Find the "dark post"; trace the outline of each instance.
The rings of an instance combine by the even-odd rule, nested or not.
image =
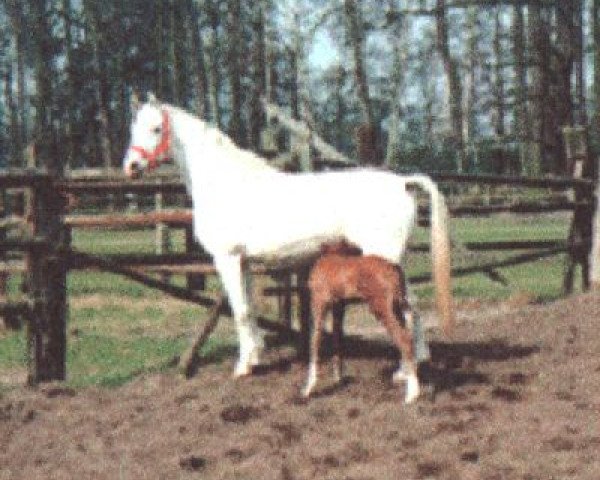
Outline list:
[[[27,330],[29,366],[28,383],[33,384],[40,382],[66,379],[66,318],[67,314],[66,283],[67,270],[64,245],[66,238],[62,220],[64,200],[55,190],[52,180],[45,176],[32,190],[28,210],[28,217],[31,227],[31,233],[34,239],[44,239],[43,244],[30,250],[27,257],[28,288],[33,307]]]
[[[280,308],[280,318],[284,318],[285,325],[291,333],[292,327],[292,303],[293,273],[289,271],[285,271],[283,274],[282,284],[283,283],[284,292],[280,300],[281,301]]]
[[[298,317],[300,322],[300,344],[298,347],[298,355],[300,359],[307,360],[308,356],[310,338],[311,324],[311,303],[310,292],[308,288],[308,280],[310,268],[306,267],[301,267],[297,274],[298,300],[299,300],[298,305],[299,313]]]
[[[594,210],[594,199],[589,190],[575,187],[574,192],[575,208],[568,238],[568,256],[563,281],[563,290],[566,295],[573,292],[575,268],[580,264],[582,273],[582,288],[587,291],[590,287],[590,268],[589,255],[591,248],[592,227]],[[574,179],[589,178],[594,176],[593,167],[590,162],[586,127],[577,126],[575,127],[564,127],[563,132],[567,162]]]
[[[205,289],[206,278],[204,274],[194,273],[189,273],[186,275],[187,281],[187,288],[190,290],[199,290],[201,291]],[[185,237],[186,253],[193,253],[200,252],[201,248],[195,240],[194,238],[192,225],[190,225],[185,228]]]

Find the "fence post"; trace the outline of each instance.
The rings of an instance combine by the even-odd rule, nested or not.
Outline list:
[[[206,286],[206,278],[204,274],[198,273],[189,273],[186,275],[187,285],[188,290],[204,290]],[[193,225],[188,225],[185,229],[185,239],[186,253],[190,254],[191,253],[201,252],[202,250],[198,243],[195,241],[193,231]]]
[[[311,303],[310,292],[308,286],[308,280],[310,271],[310,267],[301,266],[297,273],[298,302],[298,316],[300,324],[300,344],[298,348],[298,355],[303,361],[308,359],[311,325]]]
[[[8,271],[2,271],[0,274],[0,300],[5,301],[6,299],[7,287],[9,276]],[[0,216],[4,218],[9,215],[8,206],[8,196],[6,190],[2,189],[0,193],[0,199],[1,203],[0,210]],[[3,225],[4,226],[0,226],[0,241],[6,241],[7,227]],[[2,251],[0,254],[0,260],[5,260],[6,256],[6,252]]]
[[[66,379],[66,319],[67,313],[66,284],[67,268],[63,245],[65,238],[62,219],[62,214],[64,203],[62,197],[56,192],[51,178],[46,177],[31,189],[28,215],[33,239],[43,238],[45,242],[43,246],[32,248],[27,255],[27,269],[28,287],[33,306],[27,329],[29,366],[28,383],[35,384],[39,382]]]
[[[582,286],[585,291],[590,288],[590,263],[589,246],[584,250],[586,244],[591,237],[592,211],[587,205],[582,206],[578,205],[589,199],[589,191],[574,187],[574,199],[576,203],[568,238],[568,255],[563,281],[563,293],[568,294],[573,292],[575,267],[579,264],[581,266]],[[589,176],[591,171],[587,140],[587,132],[585,127],[577,126],[563,128],[567,163],[574,178],[579,179]]]
[[[168,225],[163,222],[158,222],[155,227],[155,253],[158,255],[166,254],[171,252],[171,233]],[[158,212],[162,211],[164,207],[164,196],[162,192],[156,192],[154,197],[155,207],[155,211]],[[168,272],[161,275],[163,281],[168,282],[171,276]]]
[[[600,289],[600,174],[596,180],[596,186],[594,194],[594,209],[591,227],[591,247],[588,260],[590,265],[590,287],[597,290]],[[600,161],[596,159],[597,166],[597,171],[600,171]]]

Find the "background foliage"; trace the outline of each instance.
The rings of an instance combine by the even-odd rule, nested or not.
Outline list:
[[[401,168],[539,174],[569,172],[563,153],[561,128],[575,123],[588,126],[593,143],[598,141],[599,0],[383,0],[375,3],[365,0],[0,0],[0,162],[10,166],[22,166],[33,148],[39,161],[55,171],[67,167],[119,165],[127,137],[129,117],[128,101],[132,91],[154,91],[163,100],[183,106],[223,128],[242,146],[259,150],[265,119],[258,101],[261,95],[289,109],[294,116],[308,118],[319,133],[336,146],[366,163],[382,163]],[[356,135],[361,126],[370,148],[356,150]]]

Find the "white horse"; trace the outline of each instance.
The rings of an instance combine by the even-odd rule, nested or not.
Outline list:
[[[157,102],[153,97],[145,104],[135,102],[130,144],[124,159],[123,169],[130,178],[138,177],[146,170],[153,169],[169,158],[175,159],[184,174],[193,203],[194,232],[198,240],[211,255],[232,308],[239,341],[239,356],[234,373],[235,377],[250,374],[253,366],[259,363],[263,344],[262,335],[252,315],[245,258],[262,258],[275,261],[314,254],[323,242],[345,240],[360,247],[364,254],[375,254],[395,263],[400,261],[416,217],[415,199],[407,192],[406,185],[417,185],[429,193],[431,199],[432,255],[434,280],[436,284],[437,302],[444,330],[450,331],[453,321],[449,267],[449,247],[446,222],[447,215],[444,199],[429,177],[422,175],[402,176],[372,169],[360,169],[335,172],[293,174],[277,171],[252,152],[240,149],[223,133],[183,110]]]

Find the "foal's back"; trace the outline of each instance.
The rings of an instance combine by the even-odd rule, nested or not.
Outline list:
[[[375,255],[360,255],[360,250],[343,243],[324,247],[322,256],[318,259],[313,268],[309,280],[309,285],[312,294],[322,296],[324,301],[328,302],[355,298],[364,300],[370,303],[379,299],[395,299],[404,298],[406,293],[404,285],[405,284],[401,269],[387,260]]]

